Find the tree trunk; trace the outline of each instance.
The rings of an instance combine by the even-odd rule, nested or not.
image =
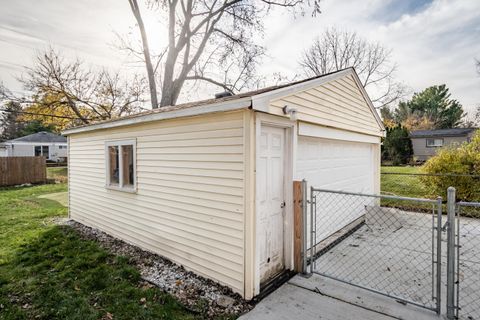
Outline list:
[[[158,108],[158,99],[157,95],[155,78],[153,65],[152,65],[150,53],[149,48],[148,41],[142,17],[140,12],[140,8],[138,6],[137,0],[129,0],[130,5],[133,13],[135,17],[141,34],[143,49],[148,78],[151,100],[152,109]]]

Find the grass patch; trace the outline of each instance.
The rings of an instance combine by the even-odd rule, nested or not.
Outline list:
[[[171,296],[141,281],[138,271],[130,265],[127,258],[111,255],[94,242],[80,239],[76,232],[68,226],[57,226],[52,223],[52,219],[66,216],[67,209],[56,201],[38,197],[47,194],[67,191],[65,184],[55,184],[21,188],[8,188],[0,189],[0,319],[194,319],[202,316],[188,311]]]
[[[47,179],[53,180],[58,183],[66,183],[68,180],[68,168],[66,167],[47,167]]]
[[[420,181],[418,176],[401,175],[387,174],[381,174],[381,190],[382,194],[389,195],[393,195],[407,197],[423,198],[428,195],[428,191]],[[382,167],[381,170],[382,173],[394,173],[411,174],[420,173],[420,167]]]
[[[68,207],[68,192],[66,191],[64,192],[58,192],[49,194],[41,195],[40,194],[39,198],[49,199],[57,202],[61,204],[62,206],[67,207]]]
[[[390,195],[403,197],[436,199],[436,197],[431,195],[431,193],[420,180],[419,176],[410,175],[402,175],[405,174],[411,174],[420,173],[420,167],[406,166],[407,167],[393,166],[381,167],[381,173],[402,173],[401,175],[389,174],[381,174],[381,193],[384,195]],[[413,211],[426,211],[431,212],[432,208],[432,205],[413,201],[390,199],[381,199],[381,205],[383,206],[396,207]]]

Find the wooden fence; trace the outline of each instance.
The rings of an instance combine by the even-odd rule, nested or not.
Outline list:
[[[4,186],[19,185],[27,183],[46,183],[46,157],[0,157],[0,186]]]

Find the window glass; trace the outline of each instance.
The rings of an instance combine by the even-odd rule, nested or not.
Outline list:
[[[126,187],[133,187],[134,183],[134,164],[133,145],[124,145],[121,147],[122,151],[122,168],[123,186]]]
[[[117,146],[109,146],[108,148],[109,160],[109,181],[110,185],[119,185],[119,147]]]
[[[47,158],[49,157],[49,146],[35,146],[34,148],[34,152],[35,156],[43,156]]]
[[[431,139],[427,139],[427,146],[430,147],[442,147],[443,145],[443,139],[437,139],[429,138]]]

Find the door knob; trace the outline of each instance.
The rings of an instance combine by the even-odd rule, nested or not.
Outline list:
[[[286,204],[284,200],[283,202],[282,202],[280,207],[283,208],[284,208]]]

